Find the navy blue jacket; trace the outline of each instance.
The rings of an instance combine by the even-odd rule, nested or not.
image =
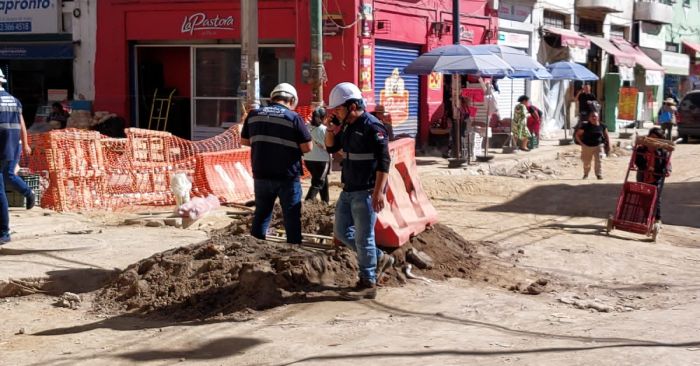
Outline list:
[[[253,177],[257,179],[284,180],[298,178],[302,173],[302,153],[299,145],[311,141],[311,137],[305,124],[301,117],[296,113],[279,104],[272,105],[251,111],[248,115],[242,128],[241,137],[250,140]]]
[[[334,146],[326,148],[329,153],[334,153],[342,149],[345,155],[342,165],[342,172],[341,179],[344,191],[350,192],[373,189],[376,181],[376,172],[389,172],[391,161],[388,149],[389,136],[386,129],[382,123],[368,112],[365,112],[352,123],[343,125],[341,132],[334,137]]]

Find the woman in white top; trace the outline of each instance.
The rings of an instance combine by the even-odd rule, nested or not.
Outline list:
[[[326,126],[326,112],[324,108],[319,108],[313,111],[311,122],[310,133],[312,137],[313,145],[312,150],[304,155],[304,159],[306,167],[312,175],[311,181],[311,185],[305,199],[307,201],[314,200],[318,193],[322,201],[329,204],[329,192],[327,176],[330,170],[330,155],[326,150],[325,144]]]

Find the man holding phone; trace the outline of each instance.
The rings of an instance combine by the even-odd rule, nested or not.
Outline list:
[[[376,287],[378,278],[387,269],[393,265],[394,259],[376,247],[374,228],[378,213],[385,207],[386,188],[390,166],[390,157],[388,149],[388,133],[383,124],[375,117],[365,110],[365,103],[358,87],[350,82],[344,82],[335,86],[330,93],[329,110],[333,117],[325,139],[327,151],[333,153],[343,150],[345,156],[343,161],[341,178],[343,189],[336,205],[334,232],[337,239],[357,253],[360,270],[360,279],[354,291],[347,293],[352,299],[375,299],[377,292]]]

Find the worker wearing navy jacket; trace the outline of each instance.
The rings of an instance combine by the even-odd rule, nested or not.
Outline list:
[[[302,240],[301,217],[301,200],[302,192],[300,178],[302,171],[302,154],[311,151],[312,147],[311,137],[303,120],[297,113],[293,112],[298,100],[296,89],[291,84],[283,83],[275,87],[270,96],[272,105],[250,111],[244,123],[241,134],[241,144],[251,146],[251,156],[255,198],[255,210],[251,227],[251,236],[265,240],[275,200],[279,197],[283,214],[287,243],[300,244]]]
[[[390,166],[390,158],[388,150],[389,137],[386,129],[380,121],[365,110],[365,104],[359,88],[352,83],[344,82],[335,86],[330,93],[328,109],[333,116],[332,125],[327,132],[325,141],[328,152],[333,153],[343,150],[344,156],[341,178],[343,189],[336,205],[334,231],[336,238],[357,253],[360,273],[360,279],[353,292],[347,294],[353,298],[375,298],[378,277],[388,268],[393,265],[394,259],[377,248],[374,231],[377,215],[385,206],[386,188]]]

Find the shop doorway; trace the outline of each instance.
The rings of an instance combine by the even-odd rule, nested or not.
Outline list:
[[[48,96],[48,89],[54,89],[65,90],[69,99],[74,95],[73,72],[73,60],[59,59],[45,60],[0,60],[0,66],[6,74],[8,81],[7,90],[19,99],[23,106],[23,116],[28,128],[32,125],[39,107],[49,105]]]
[[[137,83],[137,116],[138,120],[136,124],[139,128],[149,128],[150,113],[154,95],[160,98],[166,98],[174,91],[171,101],[168,120],[164,130],[184,139],[191,139],[190,131],[191,119],[190,107],[191,103],[191,85],[190,46],[149,46],[149,47],[136,47]]]
[[[137,127],[148,128],[151,104],[157,89],[159,98],[166,98],[174,90],[166,131],[170,132],[179,137],[192,140],[202,140],[219,134],[241,120],[244,99],[240,94],[240,64],[241,54],[239,45],[136,45],[136,63]],[[259,52],[260,87],[261,102],[265,104],[272,89],[280,82],[294,83],[295,66],[293,45],[260,45]]]

